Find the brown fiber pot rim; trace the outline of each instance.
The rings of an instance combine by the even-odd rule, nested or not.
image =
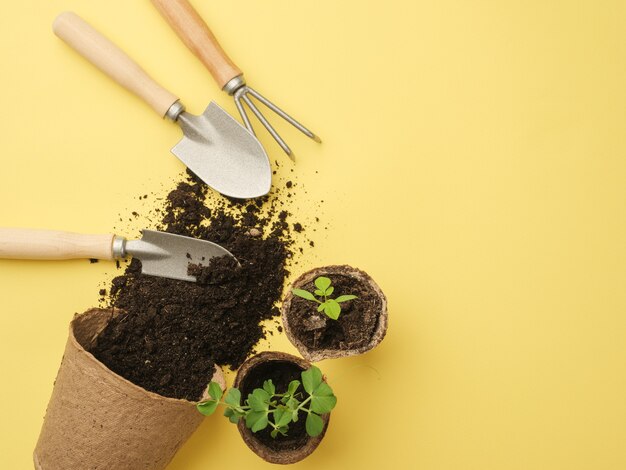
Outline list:
[[[312,362],[316,362],[327,359],[352,356],[362,354],[373,349],[383,340],[386,334],[388,323],[387,299],[382,290],[369,274],[357,268],[346,265],[332,265],[313,269],[304,273],[295,280],[286,293],[281,310],[281,317],[286,334],[291,343],[295,346],[302,356]],[[378,316],[378,325],[369,342],[360,348],[348,349],[332,349],[310,348],[304,344],[294,333],[291,327],[290,309],[293,296],[290,288],[300,288],[320,276],[327,276],[331,277],[335,275],[342,275],[354,278],[361,282],[366,284],[377,294],[381,301],[381,306]]]
[[[324,427],[322,433],[316,437],[309,437],[305,445],[295,450],[281,451],[274,450],[265,445],[257,439],[252,431],[247,428],[243,419],[239,421],[237,427],[243,440],[250,449],[267,462],[275,464],[292,464],[302,460],[311,454],[320,444],[327,430],[330,418],[330,413],[321,416],[324,423]],[[271,361],[283,361],[293,363],[301,367],[305,370],[311,367],[311,363],[301,358],[286,353],[278,352],[262,352],[248,359],[240,368],[237,373],[233,386],[238,388],[249,372],[259,365]]]

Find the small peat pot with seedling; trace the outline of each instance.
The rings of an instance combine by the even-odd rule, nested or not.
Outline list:
[[[335,298],[331,297],[335,289],[332,285],[332,281],[328,278],[323,276],[319,276],[314,280],[315,288],[313,293],[303,289],[292,288],[292,292],[294,295],[319,304],[317,308],[317,313],[322,312],[331,319],[337,320],[341,312],[341,303],[347,302],[359,298],[355,295],[348,294],[339,296]]]
[[[93,309],[75,317],[71,323],[68,341],[34,454],[34,461],[36,470],[73,469],[103,469],[134,470],[139,469],[162,470],[167,466],[175,454],[201,423],[204,418],[195,410],[196,403],[186,400],[166,397],[146,390],[113,372],[89,352],[106,326],[120,314],[120,310],[106,309]],[[222,370],[214,365],[213,388],[225,388]]]
[[[300,461],[312,453],[322,440],[328,425],[331,410],[335,407],[337,400],[332,390],[324,379],[320,370],[306,361],[291,355],[275,352],[266,352],[257,355],[246,361],[238,371],[233,387],[225,395],[219,383],[212,382],[208,388],[208,398],[196,406],[203,415],[212,415],[221,404],[225,407],[224,416],[237,425],[239,431],[244,441],[255,453],[268,462],[279,464],[290,464]]]
[[[310,361],[350,356],[360,354],[370,350],[379,344],[386,334],[388,318],[386,297],[380,288],[368,274],[358,269],[345,265],[316,268],[303,274],[294,283],[287,293],[282,306],[282,318],[287,336],[302,355]]]

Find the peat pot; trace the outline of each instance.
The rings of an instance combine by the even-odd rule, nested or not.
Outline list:
[[[300,461],[309,455],[318,447],[326,432],[330,417],[330,413],[321,416],[324,424],[322,433],[316,437],[309,437],[304,428],[305,417],[301,416],[297,423],[291,423],[286,437],[279,436],[275,439],[270,437],[268,429],[254,433],[246,427],[245,420],[241,419],[237,425],[239,431],[246,445],[259,456],[268,462],[275,464],[290,464]],[[279,352],[263,352],[247,360],[240,368],[236,376],[233,386],[238,388],[241,392],[242,397],[246,397],[256,388],[262,388],[264,380],[272,379],[277,389],[284,391],[291,380],[300,380],[300,373],[312,366],[309,362],[293,355]]]
[[[388,317],[386,297],[378,285],[367,273],[347,265],[340,265],[317,268],[307,272],[296,279],[286,295],[282,307],[282,319],[286,334],[290,341],[307,360],[314,362],[326,359],[358,355],[373,349],[382,341],[387,331]],[[314,281],[321,276],[331,279],[334,290],[329,298],[336,298],[343,295],[355,295],[359,298],[340,303],[341,313],[335,321],[322,312],[317,311],[318,304],[313,301],[304,299],[293,294],[291,288],[302,289],[313,293],[316,288]]]
[[[69,337],[34,455],[35,469],[40,470],[67,470],[71,469],[110,470],[160,470],[165,468],[178,450],[202,422],[203,417],[196,409],[194,402],[164,397],[141,388],[111,371],[89,352],[99,334],[118,312],[110,309],[93,309],[81,314],[76,315],[70,325]],[[221,370],[217,366],[212,380],[218,382],[224,389],[224,379]]]

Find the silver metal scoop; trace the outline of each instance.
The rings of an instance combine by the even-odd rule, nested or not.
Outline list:
[[[268,157],[260,143],[230,115],[212,101],[201,116],[195,116],[183,111],[184,107],[178,102],[167,112],[167,117],[178,123],[183,131],[185,137],[171,150],[177,157],[209,186],[226,196],[241,199],[248,199],[266,195],[271,187],[271,168]]]
[[[53,26],[54,33],[111,78],[146,101],[161,117],[166,117],[181,126],[185,137],[171,150],[189,169],[216,191],[233,198],[248,199],[266,195],[271,187],[271,166],[267,155],[255,136],[212,101],[202,115],[195,116],[185,112],[185,107],[176,96],[157,83],[135,62],[118,47],[74,13],[66,12],[57,17]]]
[[[284,111],[246,84],[242,71],[235,65],[225,52],[205,22],[193,7],[188,0],[151,0],[154,5],[187,46],[203,63],[208,69],[222,90],[233,96],[238,110],[245,125],[250,132],[254,133],[253,127],[244,107],[245,103],[253,113],[287,154],[294,160],[293,152],[261,112],[250,97],[254,98],[284,119],[307,136],[317,142],[321,142],[320,138]]]
[[[212,258],[227,256],[237,260],[229,251],[218,245],[211,242],[163,232],[148,230],[143,230],[141,240],[130,240],[114,235],[89,235],[58,231],[8,228],[0,228],[0,258],[9,259],[49,260],[90,259],[114,260],[133,256],[141,261],[143,274],[187,281],[196,281],[195,277],[187,274],[189,264],[193,264],[207,266]]]

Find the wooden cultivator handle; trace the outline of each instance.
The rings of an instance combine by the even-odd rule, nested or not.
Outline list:
[[[66,12],[59,15],[54,22],[53,27],[54,33],[90,62],[118,83],[144,100],[163,118],[169,109],[179,99],[156,82],[134,61],[116,45],[97,31],[76,14],[71,12]]]
[[[88,235],[59,231],[12,228],[0,228],[0,258],[8,259],[52,260],[83,259],[90,258],[106,260],[113,260],[113,245],[114,235]]]
[[[207,25],[190,3],[186,0],[150,0],[186,45],[202,62],[208,69],[218,84],[222,89],[231,80],[236,77],[242,75],[242,71],[236,66],[224,51]]]

